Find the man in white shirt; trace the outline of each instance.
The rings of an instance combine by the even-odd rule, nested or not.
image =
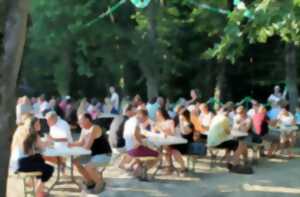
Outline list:
[[[73,141],[73,139],[71,133],[69,124],[58,116],[55,111],[51,111],[46,114],[46,118],[48,125],[50,129],[50,136],[53,140],[54,141],[61,142],[65,142],[72,143]]]
[[[126,152],[133,149],[134,148],[136,143],[135,140],[135,132],[138,126],[138,120],[136,116],[133,116],[126,121],[124,127],[123,137],[125,140],[125,148]],[[130,158],[126,153],[126,156],[125,154],[120,162],[119,167],[120,168],[126,170],[131,167],[132,158]]]
[[[110,88],[111,97],[110,100],[114,110],[117,112],[119,112],[119,96],[116,91],[114,87],[113,86],[111,87]]]

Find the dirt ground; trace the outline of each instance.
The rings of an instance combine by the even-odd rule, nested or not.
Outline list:
[[[290,160],[284,158],[272,159],[260,159],[259,163],[254,166],[255,173],[252,175],[242,175],[229,173],[225,168],[220,167],[210,168],[209,162],[208,158],[199,159],[196,165],[196,173],[190,173],[185,177],[180,177],[175,174],[170,176],[158,176],[156,180],[149,182],[141,182],[133,178],[125,172],[115,167],[108,167],[105,172],[105,177],[107,184],[106,190],[98,196],[105,197],[187,197],[191,196],[206,197],[257,197],[273,197],[300,196],[300,148],[294,150],[297,158]],[[24,197],[22,181],[18,177],[11,175],[8,180],[8,197]],[[55,189],[50,196],[60,197],[91,196],[96,195],[88,195],[78,191],[71,185]]]

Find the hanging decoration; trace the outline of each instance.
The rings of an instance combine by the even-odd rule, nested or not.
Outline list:
[[[130,0],[133,5],[138,8],[143,9],[145,8],[150,4],[151,0]]]

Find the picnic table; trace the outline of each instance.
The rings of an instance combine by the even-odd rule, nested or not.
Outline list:
[[[61,171],[60,173],[61,166],[61,162],[57,163],[57,176],[55,181],[50,187],[47,192],[50,193],[56,186],[66,184],[73,184],[77,185],[80,190],[81,186],[76,182],[74,175],[73,162],[75,157],[76,157],[84,155],[90,155],[91,153],[92,152],[81,147],[69,147],[66,145],[62,144],[60,145],[56,145],[55,147],[51,148],[47,148],[43,151],[42,155],[49,157],[55,157],[59,160],[59,158],[71,158],[70,178],[66,181],[62,181],[61,178]]]
[[[150,131],[142,130],[141,133],[146,137],[145,140],[148,144],[151,144],[158,148],[159,153],[162,154],[163,152],[163,147],[166,146],[174,145],[185,144],[189,142],[184,138],[177,136],[173,136],[167,135],[160,133],[155,133]],[[157,174],[159,170],[163,169],[163,157],[161,157],[159,163],[158,167],[156,168],[154,174],[153,172],[152,178],[154,178]],[[178,171],[174,166],[171,166],[177,173]]]
[[[156,133],[144,130],[140,133],[146,137],[146,141],[156,146],[157,147],[172,145],[185,144],[188,142],[186,139],[179,136],[175,136],[165,135],[161,133]]]

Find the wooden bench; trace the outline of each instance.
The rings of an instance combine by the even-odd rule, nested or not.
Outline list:
[[[151,177],[149,177],[148,172],[148,168],[146,164],[147,162],[156,160],[159,158],[155,157],[133,157],[136,159],[140,161],[143,169],[146,170],[143,173],[145,181],[152,180],[153,180],[158,172],[158,171],[162,165],[162,161],[160,161],[160,162],[154,173],[153,173]]]
[[[36,180],[35,182],[37,176],[41,176],[43,174],[40,172],[17,172],[17,176],[21,178],[22,178],[23,182],[24,193],[25,197],[29,196],[33,196],[34,197],[35,195],[35,189],[36,183],[35,185]],[[31,181],[32,183],[32,187],[31,185],[29,189],[29,185],[28,187],[27,184],[26,185],[27,181]]]
[[[219,159],[218,160],[218,155],[222,150],[226,150],[225,149],[210,147],[208,148],[208,152],[210,155],[210,168],[214,168],[217,165],[221,163],[222,163],[225,158],[225,155],[223,156]]]
[[[260,144],[254,143],[250,145],[248,145],[248,147],[251,151],[252,149],[253,154],[251,159],[251,163],[253,164],[257,164],[259,160],[259,159],[261,156],[261,149],[264,148],[264,144],[262,143]]]

